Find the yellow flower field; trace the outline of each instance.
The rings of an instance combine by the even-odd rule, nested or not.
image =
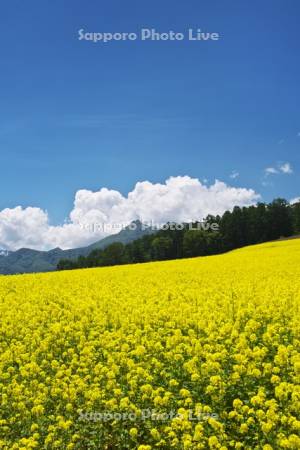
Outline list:
[[[300,239],[249,247],[223,255],[185,260],[44,274],[0,277],[0,449],[156,449],[300,449]]]

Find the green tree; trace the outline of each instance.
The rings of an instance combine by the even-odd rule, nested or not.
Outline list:
[[[267,239],[272,240],[277,239],[281,237],[287,237],[293,235],[293,227],[292,214],[290,206],[288,202],[284,199],[278,198],[268,205],[268,222],[269,220],[268,229],[268,234]]]
[[[108,266],[116,265],[125,263],[124,262],[124,245],[121,243],[117,242],[110,245],[104,249],[102,257],[103,265]]]
[[[185,232],[183,242],[183,253],[185,257],[203,256],[208,254],[208,239],[207,235],[208,233],[202,230],[189,230]]]
[[[152,256],[154,260],[162,260],[169,259],[170,255],[172,252],[173,246],[173,242],[171,238],[169,237],[160,236],[153,239],[151,246],[152,252]]]
[[[293,229],[295,233],[300,233],[300,201],[292,205],[291,209],[292,209],[293,227]]]

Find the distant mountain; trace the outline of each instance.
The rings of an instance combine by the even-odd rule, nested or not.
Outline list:
[[[139,220],[133,222],[127,227],[116,234],[108,236],[86,247],[64,250],[57,248],[47,251],[41,251],[23,248],[13,252],[8,252],[4,250],[0,250],[0,274],[13,274],[20,273],[43,272],[51,271],[55,270],[60,259],[76,259],[81,255],[85,256],[95,249],[102,249],[115,242],[119,242],[126,244],[142,237],[147,234],[151,234],[155,230],[150,227],[143,226]]]

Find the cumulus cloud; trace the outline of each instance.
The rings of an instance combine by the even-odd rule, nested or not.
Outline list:
[[[291,199],[289,203],[292,205],[297,203],[300,202],[300,197],[296,197],[296,198]]]
[[[124,226],[134,220],[138,219],[149,223],[162,224],[168,221],[185,222],[202,219],[208,214],[221,214],[228,209],[232,209],[235,205],[242,206],[247,206],[255,203],[260,197],[254,190],[250,189],[232,187],[221,181],[217,180],[209,186],[202,183],[199,179],[187,176],[169,177],[164,183],[152,183],[148,181],[138,182],[132,191],[126,196],[115,190],[103,188],[95,192],[83,189],[76,192],[74,206],[67,221],[61,225],[54,226],[50,224],[48,213],[37,207],[22,208],[21,206],[0,211],[0,248],[15,250],[22,247],[47,250],[54,247],[71,248],[87,245],[98,240],[109,234],[120,231],[120,226]]]

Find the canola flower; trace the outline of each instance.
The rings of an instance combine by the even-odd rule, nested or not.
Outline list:
[[[11,450],[44,449],[136,449],[140,450],[167,449],[300,449],[300,431],[300,239],[253,246],[223,255],[185,260],[66,272],[0,277],[0,449]],[[112,420],[80,420],[84,414],[111,413]],[[157,416],[141,417],[144,410],[156,411]],[[191,420],[191,412],[193,417],[201,415],[202,420]],[[175,411],[177,415],[170,417],[169,411]]]

